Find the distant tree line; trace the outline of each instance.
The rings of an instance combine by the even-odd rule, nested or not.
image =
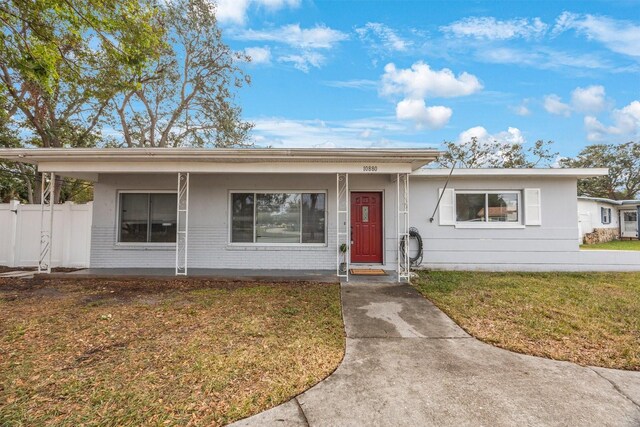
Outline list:
[[[546,167],[597,168],[608,168],[610,173],[606,176],[580,180],[578,184],[578,195],[607,198],[616,200],[627,199],[636,199],[640,197],[640,142],[631,142],[616,144],[595,144],[587,146],[574,158],[563,158],[551,149],[553,142],[540,140],[527,148],[518,143],[513,144],[494,141],[486,142],[473,138],[465,143],[445,142],[446,152],[438,161],[439,166],[449,168],[454,165],[460,168],[523,168]]]

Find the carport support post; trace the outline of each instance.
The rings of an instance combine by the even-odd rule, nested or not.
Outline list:
[[[397,234],[398,238],[397,251],[397,267],[398,283],[404,279],[410,283],[410,271],[409,248],[410,241],[409,236],[409,174],[405,173],[398,173],[396,179],[397,189],[396,193],[397,197]]]
[[[177,194],[177,213],[176,236],[176,263],[175,274],[186,276],[188,269],[188,219],[189,197],[189,185],[190,173],[178,173]]]
[[[55,174],[52,172],[42,172],[41,191],[41,216],[40,239],[40,254],[38,264],[38,273],[51,273],[52,246],[53,224],[53,219],[55,191]]]
[[[349,278],[351,239],[350,207],[349,176],[347,173],[338,173],[336,176],[336,225],[337,234],[336,247],[337,265],[336,267],[337,277],[345,278],[348,283]],[[341,265],[344,261],[345,270],[341,272]],[[345,245],[346,251],[341,251],[342,245]]]

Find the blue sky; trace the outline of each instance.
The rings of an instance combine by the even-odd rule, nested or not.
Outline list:
[[[539,139],[553,140],[562,155],[573,156],[583,147],[594,142],[623,142],[640,139],[640,1],[491,1],[379,1],[219,0],[217,13],[225,41],[235,50],[243,50],[255,59],[245,67],[253,82],[237,95],[246,119],[255,122],[254,139],[257,144],[281,147],[439,147],[444,140],[464,142],[474,135],[483,140],[532,143]]]

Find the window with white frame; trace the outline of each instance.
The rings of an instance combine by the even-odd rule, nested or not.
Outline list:
[[[610,224],[611,222],[611,208],[607,208],[601,207],[601,220],[602,224]]]
[[[230,198],[230,208],[231,218],[230,243],[287,244],[324,244],[326,233],[326,193],[320,192],[307,193],[297,192],[232,192]]]
[[[490,223],[495,225],[504,224],[521,224],[520,205],[521,193],[517,191],[456,191],[455,196],[455,205],[456,223],[481,224]]]
[[[120,192],[119,197],[119,227],[118,242],[123,243],[175,243],[177,227],[177,195],[173,193],[146,193]]]

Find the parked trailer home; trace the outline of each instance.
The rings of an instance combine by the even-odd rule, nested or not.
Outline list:
[[[190,268],[335,270],[338,276],[348,276],[350,266],[373,266],[397,272],[400,280],[409,278],[409,259],[415,253],[402,243],[414,226],[423,238],[424,254],[416,267],[447,269],[504,270],[541,270],[640,269],[638,258],[598,256],[578,250],[577,179],[607,174],[605,169],[504,169],[454,170],[424,169],[441,154],[435,150],[409,149],[0,149],[0,158],[36,164],[44,178],[43,251],[41,270],[50,268],[47,255],[51,182],[54,174],[94,181],[94,197],[90,262],[92,268],[164,268],[175,265],[176,274],[187,274]]]

